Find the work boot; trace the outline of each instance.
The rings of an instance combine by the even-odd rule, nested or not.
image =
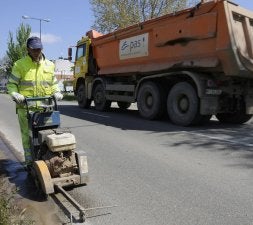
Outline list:
[[[32,169],[32,164],[27,164],[25,168],[28,173],[30,173]]]
[[[36,173],[32,164],[27,164],[25,168],[25,169],[27,173],[27,178],[33,181],[34,182],[35,177],[36,179]]]
[[[33,163],[32,165],[32,162],[24,162],[22,163],[25,171],[29,173],[31,171]]]

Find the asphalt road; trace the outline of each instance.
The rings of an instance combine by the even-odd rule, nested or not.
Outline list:
[[[117,205],[117,207],[108,209],[92,210],[88,212],[87,224],[120,225],[232,225],[253,225],[253,138],[252,130],[253,126],[250,122],[246,125],[236,126],[228,126],[220,125],[216,120],[212,120],[208,125],[200,127],[184,128],[172,125],[168,120],[158,121],[147,121],[138,116],[138,112],[133,109],[123,112],[116,107],[107,112],[98,112],[92,109],[88,110],[79,109],[75,102],[69,102],[61,101],[60,106],[62,127],[68,127],[76,137],[78,151],[85,151],[88,156],[90,180],[89,185],[72,190],[71,194],[85,207],[91,207]],[[7,95],[0,95],[0,130],[19,151],[21,147],[19,131],[12,102]]]

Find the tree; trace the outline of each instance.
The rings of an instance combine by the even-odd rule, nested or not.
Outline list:
[[[6,68],[8,73],[10,72],[15,61],[27,55],[26,44],[26,42],[29,37],[31,32],[31,28],[29,25],[25,25],[22,23],[18,28],[16,32],[16,41],[14,41],[14,37],[12,32],[9,32],[9,39],[7,44],[8,48],[6,52],[8,59]]]
[[[179,10],[187,6],[187,0],[90,0],[90,4],[92,5],[92,9],[95,19],[94,24],[92,28],[100,32],[104,33],[111,32],[117,29],[122,28],[160,16],[169,13]]]

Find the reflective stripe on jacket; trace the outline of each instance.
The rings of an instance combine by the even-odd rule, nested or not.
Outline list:
[[[12,73],[8,80],[7,86],[9,94],[13,92],[17,92],[25,96],[25,97],[48,96],[52,95],[56,92],[60,92],[57,80],[54,74],[54,63],[44,58],[38,63],[33,61],[30,56],[27,56],[15,62],[12,69]]]

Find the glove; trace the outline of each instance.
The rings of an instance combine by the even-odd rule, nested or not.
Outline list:
[[[59,92],[55,92],[57,93],[54,93],[54,96],[57,101],[59,101],[63,99],[63,95]]]
[[[23,102],[24,102],[25,98],[24,96],[16,92],[12,92],[11,95],[14,101],[19,104]]]

